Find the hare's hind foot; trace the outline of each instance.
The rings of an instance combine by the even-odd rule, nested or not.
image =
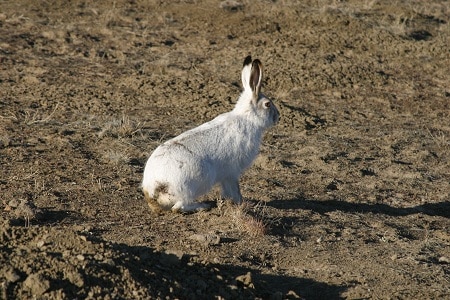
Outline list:
[[[206,203],[200,203],[196,202],[192,203],[187,203],[187,204],[182,201],[179,201],[175,203],[171,209],[174,212],[178,212],[185,213],[202,211],[210,209],[210,205]]]

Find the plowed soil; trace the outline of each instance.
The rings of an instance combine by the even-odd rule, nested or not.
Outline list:
[[[36,1],[0,1],[0,299],[442,299],[450,299],[450,9],[449,1],[328,0],[280,1],[135,1]],[[217,189],[200,199],[216,204],[211,210],[190,214],[152,214],[139,187],[146,159],[160,143],[232,109],[241,91],[240,75],[243,59],[250,54],[263,62],[265,74],[263,92],[274,100],[281,113],[281,122],[265,134],[260,156],[240,180],[245,204],[239,207],[220,200]]]

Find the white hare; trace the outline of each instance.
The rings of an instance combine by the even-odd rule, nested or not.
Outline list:
[[[165,142],[154,150],[146,164],[142,184],[143,191],[151,209],[157,211],[161,209],[175,211],[188,212],[209,208],[206,203],[195,202],[198,197],[210,191],[215,184],[220,184],[222,191],[222,197],[232,199],[236,204],[240,204],[242,200],[239,184],[239,178],[243,171],[250,166],[258,154],[264,130],[276,124],[279,119],[279,113],[272,101],[260,93],[263,73],[261,62],[249,56],[245,58],[242,73],[243,90],[233,110],[218,116],[214,119]]]

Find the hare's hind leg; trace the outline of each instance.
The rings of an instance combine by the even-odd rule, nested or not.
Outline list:
[[[171,209],[174,212],[185,212],[183,213],[192,212],[206,210],[210,208],[210,207],[211,206],[206,203],[201,203],[197,202],[187,203],[184,201],[179,201],[175,203]]]
[[[242,202],[242,196],[240,190],[239,183],[239,179],[229,179],[225,180],[220,183],[222,188],[222,197],[225,198],[232,199],[234,203],[239,204],[243,203]]]

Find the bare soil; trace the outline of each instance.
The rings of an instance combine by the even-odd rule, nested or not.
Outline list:
[[[285,1],[142,1],[138,0],[96,1],[19,1],[0,1],[0,298],[5,299],[332,299],[450,299],[450,6],[448,1],[328,0]],[[160,143],[233,108],[240,91],[241,62],[248,53],[261,60],[265,68],[264,92],[274,100],[283,118],[277,126],[266,133],[259,158],[240,180],[246,203],[242,208],[219,200],[215,190],[201,200],[217,203],[210,211],[188,214],[151,214],[139,187],[146,158]]]

